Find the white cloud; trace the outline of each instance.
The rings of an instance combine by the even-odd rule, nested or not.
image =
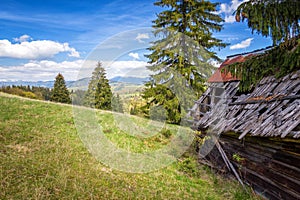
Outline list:
[[[137,37],[135,38],[139,43],[143,43],[146,42],[142,40],[145,39],[149,39],[150,38],[148,33],[138,33]]]
[[[137,60],[141,59],[140,58],[138,53],[129,53],[128,55],[133,58]]]
[[[65,52],[69,52],[68,56],[73,57],[79,58],[80,54],[75,49],[70,47],[68,43],[60,43],[49,40],[43,40],[31,41],[29,42],[25,40],[28,40],[30,36],[28,36],[24,35],[19,38],[15,38],[15,40],[17,40],[21,43],[13,44],[9,41],[5,39],[4,40],[0,40],[0,57],[4,57],[22,59],[37,59],[50,58],[59,53]]]
[[[235,22],[235,17],[233,16],[234,10],[235,12],[237,8],[241,3],[249,1],[250,0],[241,0],[243,1],[236,0],[232,0],[229,4],[225,3],[222,3],[220,6],[220,10],[215,13],[218,14],[223,14],[225,15],[224,19],[226,23],[231,23]]]
[[[230,46],[231,51],[232,50],[237,49],[242,49],[250,46],[253,39],[254,38],[249,38],[237,44]]]
[[[237,20],[235,20],[235,16],[231,15],[227,16],[225,16],[225,19],[224,19],[226,23],[233,23]]]
[[[13,66],[0,66],[0,80],[22,80],[27,81],[54,80],[56,75],[59,73],[62,73],[66,80],[76,80],[78,72],[82,65],[84,61],[83,60],[69,61],[57,62],[46,60],[39,61],[30,61],[25,64]]]
[[[237,8],[240,4],[247,1],[247,0],[240,1],[238,0],[233,0],[229,3],[231,4],[223,3],[220,5],[220,10],[218,11],[219,13],[232,14]]]
[[[66,80],[77,80],[81,78],[90,77],[93,71],[96,66],[97,61],[91,60],[84,60],[68,61],[58,62],[47,60],[43,60],[39,61],[29,61],[28,63],[12,66],[0,66],[0,80],[5,80],[9,81],[12,80],[35,81],[39,81],[54,80],[56,75],[61,72]],[[149,63],[142,61],[115,61],[113,62],[107,61],[102,62],[103,66],[106,70],[108,78],[112,78],[116,76],[124,76],[126,77],[131,76],[136,77],[140,77],[144,78],[149,76],[150,72],[146,67]]]
[[[26,35],[23,35],[18,38],[16,38],[12,39],[16,42],[22,42],[20,43],[25,42],[33,39],[28,35],[24,34]]]
[[[221,64],[219,61],[214,61],[216,60],[208,62],[214,67],[217,68],[219,68]]]
[[[107,76],[108,78],[112,78],[116,76],[122,76],[129,77],[127,76],[140,77],[148,77],[150,73],[150,71],[145,67],[150,64],[144,61],[115,61],[111,63],[103,63],[107,71]]]

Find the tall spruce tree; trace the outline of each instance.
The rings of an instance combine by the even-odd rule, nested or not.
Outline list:
[[[236,9],[236,21],[238,21],[247,19],[248,26],[252,29],[252,32],[256,31],[266,37],[271,36],[273,41],[274,45],[280,42],[285,41],[299,34],[300,30],[299,20],[300,20],[300,0],[252,0],[243,3]]]
[[[216,9],[217,4],[202,0],[160,0],[153,4],[168,9],[158,14],[153,26],[155,30],[154,34],[159,37],[159,40],[155,41],[149,49],[152,53],[148,55],[149,63],[148,69],[154,72],[143,93],[143,97],[148,100],[148,107],[155,105],[163,105],[167,112],[169,123],[180,123],[180,113],[189,108],[192,104],[193,100],[200,96],[205,89],[204,83],[206,78],[210,75],[212,68],[210,61],[215,60],[219,60],[212,48],[221,48],[227,46],[222,41],[212,36],[212,33],[221,31],[222,27],[221,22],[223,22],[222,18],[218,15],[213,13]]]
[[[91,107],[97,108],[98,109],[111,110],[112,106],[111,107],[112,96],[112,92],[109,84],[109,80],[106,78],[106,74],[105,70],[102,66],[101,62],[98,62],[92,74],[92,77],[89,83],[88,89],[85,98],[85,105]]]
[[[51,101],[63,103],[71,103],[70,94],[66,86],[66,84],[63,75],[59,73],[56,77],[53,90],[52,91],[51,97]]]

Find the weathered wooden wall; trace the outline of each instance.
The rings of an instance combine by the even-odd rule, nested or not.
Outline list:
[[[296,139],[284,138],[285,139],[277,138],[270,138],[254,137],[248,136],[241,140],[238,139],[239,134],[231,133],[222,134],[219,141],[226,154],[237,170],[244,181],[252,186],[257,192],[270,199],[286,199],[291,200],[300,199],[300,141]],[[206,157],[212,164],[222,170],[226,168],[218,150],[215,147]],[[239,162],[233,158],[234,154],[239,156],[242,159]]]

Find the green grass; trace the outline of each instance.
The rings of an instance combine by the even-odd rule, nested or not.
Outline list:
[[[0,199],[137,199],[253,199],[256,198],[244,192],[236,181],[227,180],[213,174],[203,166],[199,166],[193,157],[181,157],[178,161],[167,167],[151,172],[142,174],[128,173],[110,169],[99,162],[91,155],[80,140],[75,127],[72,114],[72,107],[70,106],[27,100],[0,94],[0,178],[1,184]],[[103,131],[107,137],[121,148],[129,145],[132,151],[150,151],[160,147],[174,137],[171,127],[167,127],[172,133],[163,133],[149,137],[135,137],[121,130],[112,122],[110,112],[99,112],[96,117],[105,124]],[[136,118],[133,120],[144,120]]]

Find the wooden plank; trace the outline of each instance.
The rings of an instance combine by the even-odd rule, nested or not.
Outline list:
[[[245,129],[247,130],[243,130],[245,131],[240,135],[238,139],[242,139],[244,137],[249,133],[251,129]]]
[[[290,136],[297,139],[300,138],[300,131],[292,131],[288,134],[290,134]]]
[[[300,124],[299,120],[293,120],[292,123],[291,122],[285,131],[284,130],[281,136],[281,138],[287,137],[285,136],[288,134],[295,128]]]
[[[299,186],[299,168],[292,167],[294,161],[299,162],[293,158],[289,158],[282,162],[274,160],[272,155],[278,151],[266,148],[262,148],[259,144],[246,142],[245,144],[241,144],[236,138],[232,140],[232,137],[224,136],[222,134],[221,139],[222,143],[227,154],[232,155],[235,151],[239,152],[240,156],[246,158],[247,167],[252,168],[255,172],[259,171],[260,175],[264,178],[261,180],[265,180],[267,176],[268,178],[274,182],[274,185],[272,186],[268,183],[265,189],[267,188],[269,189],[279,185],[281,190],[280,195],[284,191],[288,190],[288,195],[298,195],[296,190]],[[268,143],[276,147],[277,142],[270,141],[266,138],[264,143]],[[257,183],[257,176],[254,182]],[[268,154],[267,153],[266,150],[270,150]],[[264,156],[268,155],[268,159]],[[280,157],[284,157],[281,154]],[[290,165],[286,164],[290,162]],[[294,175],[296,171],[297,175]],[[273,163],[273,161],[276,162],[278,163]],[[281,148],[280,146],[276,148]],[[254,163],[256,165],[251,165]],[[284,156],[287,157],[287,155]]]
[[[282,121],[284,121],[288,120],[299,112],[300,112],[300,106],[298,105],[294,105],[290,106],[295,108],[293,109],[288,112],[284,114],[285,113],[281,113],[282,117]]]
[[[298,93],[299,94],[300,89],[300,85],[295,88],[294,89],[291,93],[291,95],[296,95]]]
[[[295,79],[299,79],[300,77],[300,72],[298,71],[294,73],[293,73],[290,79],[293,79],[291,80]]]
[[[257,173],[253,170],[247,169],[248,168],[244,169],[246,172],[246,180],[250,182],[252,184],[256,184],[260,189],[264,190],[267,194],[268,195],[273,196],[270,198],[274,199],[283,200],[281,199],[289,200],[293,200],[298,199],[299,195],[299,194],[293,192],[293,191],[283,188],[280,187],[282,186],[279,186],[270,179],[263,176]]]
[[[299,80],[295,80],[293,81],[292,81],[290,85],[288,85],[286,89],[287,93],[289,93],[289,94],[293,92],[295,88],[297,88],[298,85],[300,85],[300,81]]]
[[[300,99],[300,95],[291,95],[289,96],[284,96],[280,98],[276,99],[275,97],[275,99],[267,100],[256,100],[242,101],[238,101],[230,103],[229,106],[238,105],[256,104],[259,103],[271,103],[275,101],[291,100],[294,99]]]
[[[300,186],[300,184],[298,180],[294,179],[294,177],[292,176],[287,176],[283,174],[279,173],[277,168],[275,169],[271,168],[271,165],[269,165],[273,162],[271,161],[264,163],[264,166],[255,162],[244,162],[246,163],[242,166],[248,169],[250,169],[254,171],[262,176],[267,178],[273,181],[275,185],[279,185],[282,190],[285,189],[287,189],[293,192],[294,193],[299,193],[298,189]]]
[[[274,93],[275,87],[276,89],[279,84],[278,82],[273,82],[269,89],[269,93],[274,94],[277,94],[275,93]]]
[[[286,94],[286,90],[285,90],[287,87],[287,85],[291,84],[292,81],[291,80],[288,80],[284,82],[283,80],[274,90],[273,93],[276,94]]]
[[[253,147],[249,148],[250,147],[248,141],[244,144],[240,142],[237,138],[231,139],[235,136],[228,136],[224,137],[223,134],[220,139],[220,142],[222,145],[226,154],[233,164],[237,169],[239,164],[231,160],[232,153],[238,152],[240,156],[245,158],[246,162],[244,163],[246,168],[242,167],[241,171],[245,180],[253,185],[253,184],[257,184],[257,187],[265,191],[270,195],[271,194],[278,198],[291,199],[289,198],[296,199],[294,198],[300,194],[296,190],[299,185],[299,178],[298,174],[300,174],[298,168],[288,168],[291,167],[287,163],[293,164],[294,159],[289,159],[289,161],[281,162],[273,159],[273,154],[277,152],[277,150],[267,149],[269,148],[263,148],[259,144],[255,143],[255,140],[250,140]],[[275,145],[272,141],[265,139],[264,141],[270,145]],[[295,169],[297,171],[289,171]],[[274,160],[278,163],[273,163]],[[212,156],[211,159],[215,159]],[[268,165],[269,162],[272,165]],[[292,175],[296,173],[296,176]],[[275,165],[279,165],[279,167]]]

